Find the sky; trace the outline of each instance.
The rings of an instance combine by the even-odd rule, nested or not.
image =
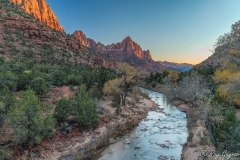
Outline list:
[[[47,0],[47,2],[58,18],[60,24],[62,25],[66,32],[71,34],[76,30],[81,30],[85,33],[86,37],[91,38],[106,45],[113,43],[121,42],[125,37],[129,36],[145,50],[150,50],[152,57],[155,61],[168,61],[172,62],[197,64],[209,57],[213,53],[214,44],[219,36],[231,30],[231,25],[240,19],[240,0],[67,0]]]

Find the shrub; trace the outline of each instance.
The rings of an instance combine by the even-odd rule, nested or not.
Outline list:
[[[38,78],[34,78],[30,83],[30,88],[34,91],[35,91],[36,94],[41,95],[42,95],[47,92],[48,89],[47,86],[45,79],[44,79],[40,77],[36,77]]]
[[[2,149],[0,146],[0,159],[4,160],[11,159],[12,155],[12,151],[8,148],[6,148],[2,147]]]
[[[87,93],[85,85],[81,85],[79,88],[76,96],[69,99],[67,99],[63,98],[58,101],[54,112],[54,117],[59,121],[57,122],[62,122],[67,121],[69,116],[74,117],[74,121],[78,123],[80,126],[80,130],[82,130],[84,128],[89,127],[93,128],[97,126],[98,122],[98,115],[96,111],[96,105],[93,98]]]
[[[116,108],[120,105],[115,102],[112,102],[111,105],[113,108]]]
[[[53,119],[51,114],[48,114],[43,111],[46,111],[46,106],[42,103],[39,100],[32,90],[28,90],[21,95],[20,94],[20,99],[18,102],[18,106],[17,110],[14,111],[9,114],[11,126],[12,126],[13,132],[12,134],[15,138],[15,143],[18,144],[26,144],[31,146],[35,144],[40,142],[43,138],[52,136],[53,132],[53,128],[55,125],[55,120]]]
[[[74,106],[74,112],[76,116],[76,121],[81,125],[84,127],[87,126],[89,126],[93,128],[97,126],[98,120],[98,116],[96,110],[96,105],[93,99],[86,91],[86,87],[85,85],[81,85],[78,91],[76,98],[76,102]]]
[[[4,50],[0,49],[0,54],[5,54],[7,52]]]
[[[0,73],[0,89],[2,89],[6,86],[8,87],[10,91],[15,91],[17,88],[17,76],[13,73],[9,71],[5,71],[7,72]]]
[[[57,120],[57,121],[61,123],[62,122],[66,121],[67,120],[71,110],[72,110],[71,105],[71,104],[70,100],[69,100],[65,98],[61,98],[61,99],[57,101],[56,108],[55,106],[54,116]]]
[[[193,136],[194,136],[192,132],[189,132],[189,134],[187,140],[188,142],[192,142],[192,140]]]

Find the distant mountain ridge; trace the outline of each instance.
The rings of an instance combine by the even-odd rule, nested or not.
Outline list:
[[[180,63],[170,62],[164,61],[162,62],[158,62],[160,63],[165,66],[165,67],[169,69],[174,70],[181,72],[184,72],[190,70],[193,66],[192,64],[184,63]]]
[[[184,72],[189,70],[194,66],[191,64],[184,63],[178,64],[178,63],[163,61],[165,62],[155,61],[153,60],[151,54],[149,50],[143,50],[140,45],[133,41],[131,37],[129,36],[128,36],[120,42],[109,44],[111,45],[105,45],[99,42],[95,42],[94,40],[90,38],[86,38],[85,34],[81,31],[76,31],[71,35],[73,36],[84,46],[90,48],[91,48],[99,52],[104,56],[109,56],[113,58],[115,60],[128,63],[133,66],[141,68],[151,72],[156,72],[161,70],[164,68],[170,69],[171,70],[175,70],[180,72]]]
[[[76,49],[80,49],[82,45],[87,48],[93,49],[102,54],[95,54],[95,56],[103,59],[109,61],[108,65],[113,66],[114,63],[121,62],[125,62],[140,69],[144,69],[150,72],[156,72],[161,70],[165,68],[171,69],[179,71],[186,71],[190,67],[177,64],[157,62],[152,59],[151,54],[149,50],[143,50],[140,45],[135,42],[128,36],[120,42],[111,44],[106,46],[99,42],[97,44],[93,39],[87,38],[83,31],[77,30],[70,36],[72,37],[66,39],[68,45]],[[60,25],[56,16],[47,3],[46,0],[10,0],[10,2],[17,4],[28,13],[32,15],[41,22],[45,23],[51,28],[59,31],[64,33],[65,32],[61,25]],[[38,37],[45,36],[49,37],[49,33],[44,33],[44,31],[36,31],[36,29],[31,28],[31,33],[25,33],[24,32],[25,36]],[[94,50],[92,53],[96,53]]]

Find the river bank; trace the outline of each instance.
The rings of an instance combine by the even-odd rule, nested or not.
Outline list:
[[[99,121],[98,125],[95,130],[89,129],[79,133],[79,127],[74,125],[68,127],[63,129],[56,129],[54,135],[50,138],[42,140],[39,144],[29,148],[22,149],[16,145],[14,156],[14,160],[22,160],[26,159],[33,160],[55,160],[59,159],[66,160],[76,160],[74,159],[88,160],[90,159],[99,153],[110,144],[117,140],[119,136],[120,137],[124,135],[130,131],[139,124],[140,121],[146,117],[148,112],[157,108],[158,107],[147,95],[143,94],[142,96],[139,96],[137,101],[130,97],[127,97],[126,106],[121,107],[121,114],[117,116],[115,113],[116,109],[113,105],[111,100],[106,97],[97,104],[105,111],[103,112],[99,112]],[[68,97],[76,93],[67,87],[61,87],[59,88],[55,88],[49,92],[50,98],[45,99],[45,103],[54,103],[61,97]]]
[[[157,106],[151,99],[141,98],[135,105],[130,97],[129,99],[128,97],[126,106],[122,108],[122,113],[119,117],[115,115],[115,108],[111,107],[111,101],[101,101],[102,107],[109,112],[108,113],[100,116],[100,121],[98,127],[93,131],[87,131],[78,134],[74,136],[68,135],[68,139],[65,139],[64,146],[63,144],[61,149],[61,144],[58,144],[57,141],[51,140],[50,142],[60,149],[53,149],[51,153],[46,154],[46,157],[40,158],[43,160],[53,160],[57,159],[66,160],[71,160],[78,159],[85,160],[90,159],[96,155],[100,152],[111,143],[117,140],[117,137],[122,136],[128,132],[134,127],[143,119],[145,118],[149,110],[153,110],[157,108]]]
[[[184,103],[186,102],[174,99],[169,102],[173,104],[181,111],[186,112],[187,123],[188,135],[189,135],[187,141],[183,146],[182,154],[181,159],[184,160],[199,160],[204,159],[201,154],[206,151],[210,154],[210,152],[215,150],[215,148],[210,139],[210,135],[206,127],[203,113],[203,109],[200,107],[196,107],[189,103]],[[161,85],[158,85],[154,88],[147,85],[142,84],[142,86],[149,89],[158,92],[162,91],[161,90]],[[219,158],[215,157],[213,158],[220,159],[220,156]]]
[[[149,97],[159,106],[156,110],[148,112],[147,117],[139,123],[139,125],[130,132],[121,138],[115,143],[109,146],[98,158],[98,160],[133,160],[131,159],[140,160],[154,160],[158,159],[163,160],[167,159],[174,160],[180,160],[183,146],[187,139],[188,134],[187,131],[187,127],[186,114],[178,110],[175,106],[171,104],[166,101],[166,96],[160,93],[149,90],[144,90],[149,93]]]

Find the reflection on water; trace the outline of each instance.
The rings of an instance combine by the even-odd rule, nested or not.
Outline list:
[[[169,104],[168,103],[164,95],[159,93],[148,90],[145,90],[149,95],[152,100],[160,107],[155,111],[150,111],[146,119],[141,122],[134,130],[125,136],[121,138],[118,142],[109,146],[102,154],[99,160],[149,160],[156,160],[160,155],[163,160],[165,155],[169,159],[180,160],[182,151],[182,146],[186,141],[188,136],[186,127],[187,123],[186,118],[186,114],[176,109],[176,107]],[[130,144],[127,143],[130,142]]]

